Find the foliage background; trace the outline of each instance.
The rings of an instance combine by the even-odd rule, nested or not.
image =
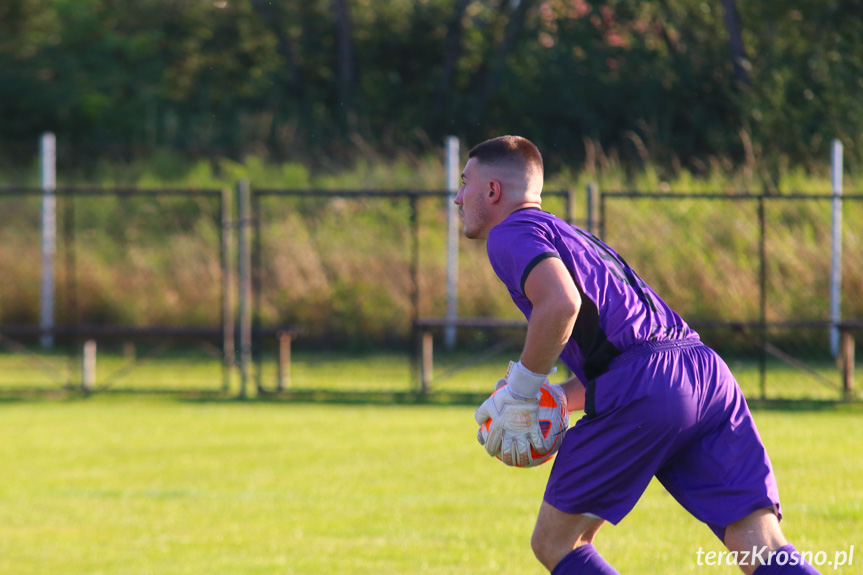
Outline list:
[[[742,2],[731,0],[334,0],[329,2],[238,0],[5,0],[0,9],[0,147],[6,161],[31,161],[38,134],[54,130],[61,143],[61,163],[77,169],[97,158],[127,161],[164,152],[195,158],[234,158],[256,155],[275,161],[293,160],[330,169],[373,154],[426,153],[451,133],[470,143],[505,132],[529,135],[545,152],[550,165],[581,164],[603,152],[638,168],[648,158],[662,170],[690,169],[703,174],[716,159],[760,161],[774,177],[784,161],[812,168],[827,156],[830,138],[841,138],[851,158],[861,158],[863,61],[863,0],[817,0]],[[739,34],[738,53],[732,50],[731,33]]]
[[[844,141],[847,189],[858,189],[863,123],[863,0],[801,0],[793,3],[677,0],[332,0],[328,2],[237,0],[5,0],[0,8],[0,183],[39,185],[35,161],[39,134],[48,130],[57,133],[59,183],[111,186],[223,188],[245,176],[258,188],[443,189],[442,143],[446,135],[458,135],[464,146],[504,132],[525,134],[538,143],[547,160],[547,189],[582,189],[591,180],[604,189],[829,193],[828,148],[832,137]],[[403,340],[410,320],[407,206],[311,199],[304,202],[264,202],[263,322],[305,324],[311,338],[357,347]],[[192,197],[153,202],[105,197],[75,200],[74,216],[60,222],[62,234],[72,233],[75,245],[58,247],[58,321],[143,325],[219,323],[218,207]],[[686,318],[753,320],[759,298],[752,239],[758,235],[750,209],[678,202],[674,205],[612,204],[607,238]],[[826,281],[829,214],[823,201],[782,205],[771,212],[769,319],[824,318],[829,306]],[[39,311],[38,199],[0,198],[0,268],[9,280],[0,284],[0,323],[37,323]],[[459,314],[513,316],[514,310],[486,263],[482,246],[462,243]],[[421,314],[439,315],[444,307],[444,206],[426,201],[421,207]],[[846,205],[844,317],[861,317],[863,253],[859,248],[860,201]],[[75,258],[74,292],[63,265]]]

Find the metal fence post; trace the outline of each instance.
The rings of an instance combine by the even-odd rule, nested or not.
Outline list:
[[[832,230],[830,311],[831,318],[830,347],[831,353],[834,358],[839,354],[839,329],[838,325],[841,320],[842,249],[842,212],[843,168],[843,145],[837,138],[832,141],[831,157],[832,175],[831,181],[832,185]]]
[[[412,241],[411,240],[410,274],[411,280],[410,284],[411,314],[411,334],[415,332],[416,327],[419,317],[419,237],[417,196],[412,194],[409,198],[409,216]],[[412,366],[410,378],[412,388],[414,375]]]
[[[264,345],[261,330],[261,317],[260,313],[262,293],[262,243],[260,198],[258,194],[250,192],[250,202],[251,206],[249,226],[252,228],[251,269],[252,306],[251,310],[252,340],[252,357],[255,368],[255,384],[258,392],[263,391],[263,355]]]
[[[433,334],[429,331],[423,331],[421,339],[421,383],[420,390],[423,395],[429,392],[431,383],[433,378]]]
[[[576,219],[576,212],[575,205],[577,198],[577,193],[574,188],[570,188],[566,190],[566,196],[565,201],[567,222],[572,225],[575,225]]]
[[[75,194],[66,194],[63,201],[63,221],[62,225],[63,235],[62,244],[64,252],[65,302],[65,323],[71,326],[71,341],[75,343],[70,348],[70,361],[75,362],[74,350],[80,347],[81,340],[77,333],[81,322],[78,306],[75,227]],[[73,385],[72,379],[74,370],[69,369],[67,378],[69,386]]]
[[[594,182],[587,185],[586,193],[587,207],[587,231],[596,236],[599,232],[598,216],[599,217],[598,187]]]
[[[760,394],[762,400],[766,399],[767,339],[767,301],[766,290],[767,288],[766,235],[765,195],[763,193],[759,196],[758,205],[759,231],[759,259],[760,263],[759,274],[760,297],[759,301],[760,319],[761,351],[759,360],[760,372]]]
[[[854,388],[853,383],[855,364],[855,339],[853,334],[850,329],[842,330],[841,337],[840,356],[840,366],[842,378],[843,399],[846,401],[852,401],[854,394]]]
[[[239,346],[240,355],[239,361],[241,385],[240,396],[246,399],[248,392],[249,369],[251,364],[252,349],[251,310],[252,305],[251,258],[251,243],[249,239],[250,211],[250,188],[248,180],[242,179],[237,185],[238,221],[238,260],[240,341]]]
[[[222,317],[223,359],[222,364],[223,378],[222,389],[226,392],[230,390],[233,372],[235,365],[235,331],[233,297],[233,277],[232,256],[233,242],[232,199],[231,189],[227,188],[222,190],[221,199],[222,207],[221,261],[222,273]]]
[[[279,345],[278,364],[278,391],[284,391],[290,387],[291,383],[291,345],[293,336],[290,332],[281,331],[277,335]]]

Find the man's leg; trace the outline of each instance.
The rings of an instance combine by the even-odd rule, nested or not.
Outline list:
[[[757,575],[788,574],[811,575],[818,574],[817,570],[808,563],[802,564],[798,556],[793,562],[789,557],[798,552],[789,544],[782,531],[777,517],[772,509],[766,508],[754,512],[742,519],[726,526],[724,543],[731,552],[737,551],[738,557],[748,556],[750,560],[740,567],[746,575]],[[789,555],[781,566],[775,559],[773,564],[769,564],[770,553],[782,550]]]
[[[605,521],[601,519],[584,515],[563,513],[543,500],[531,541],[532,548],[539,561],[551,572],[555,575],[618,575],[616,571],[600,556],[592,546],[592,542],[596,534]]]

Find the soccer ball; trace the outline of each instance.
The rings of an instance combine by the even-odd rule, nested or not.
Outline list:
[[[553,442],[549,451],[543,454],[537,453],[531,445],[531,459],[527,466],[515,466],[520,467],[535,467],[552,460],[559,449],[569,425],[569,417],[565,392],[560,386],[543,383],[540,389],[541,396],[539,403],[539,423],[542,434],[545,439],[553,438]],[[479,431],[484,442],[488,439],[488,432],[493,419],[489,419],[481,426]]]

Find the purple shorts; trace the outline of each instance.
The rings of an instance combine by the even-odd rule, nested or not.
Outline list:
[[[761,508],[772,507],[781,518],[778,491],[772,467],[741,390],[727,366],[715,352],[696,339],[649,343],[631,349],[612,361],[609,371],[596,379],[594,390],[589,388],[587,414],[567,432],[554,463],[544,497],[546,502],[564,513],[590,513],[616,524],[631,511],[654,475],[685,509],[710,527],[723,540],[725,527]]]

